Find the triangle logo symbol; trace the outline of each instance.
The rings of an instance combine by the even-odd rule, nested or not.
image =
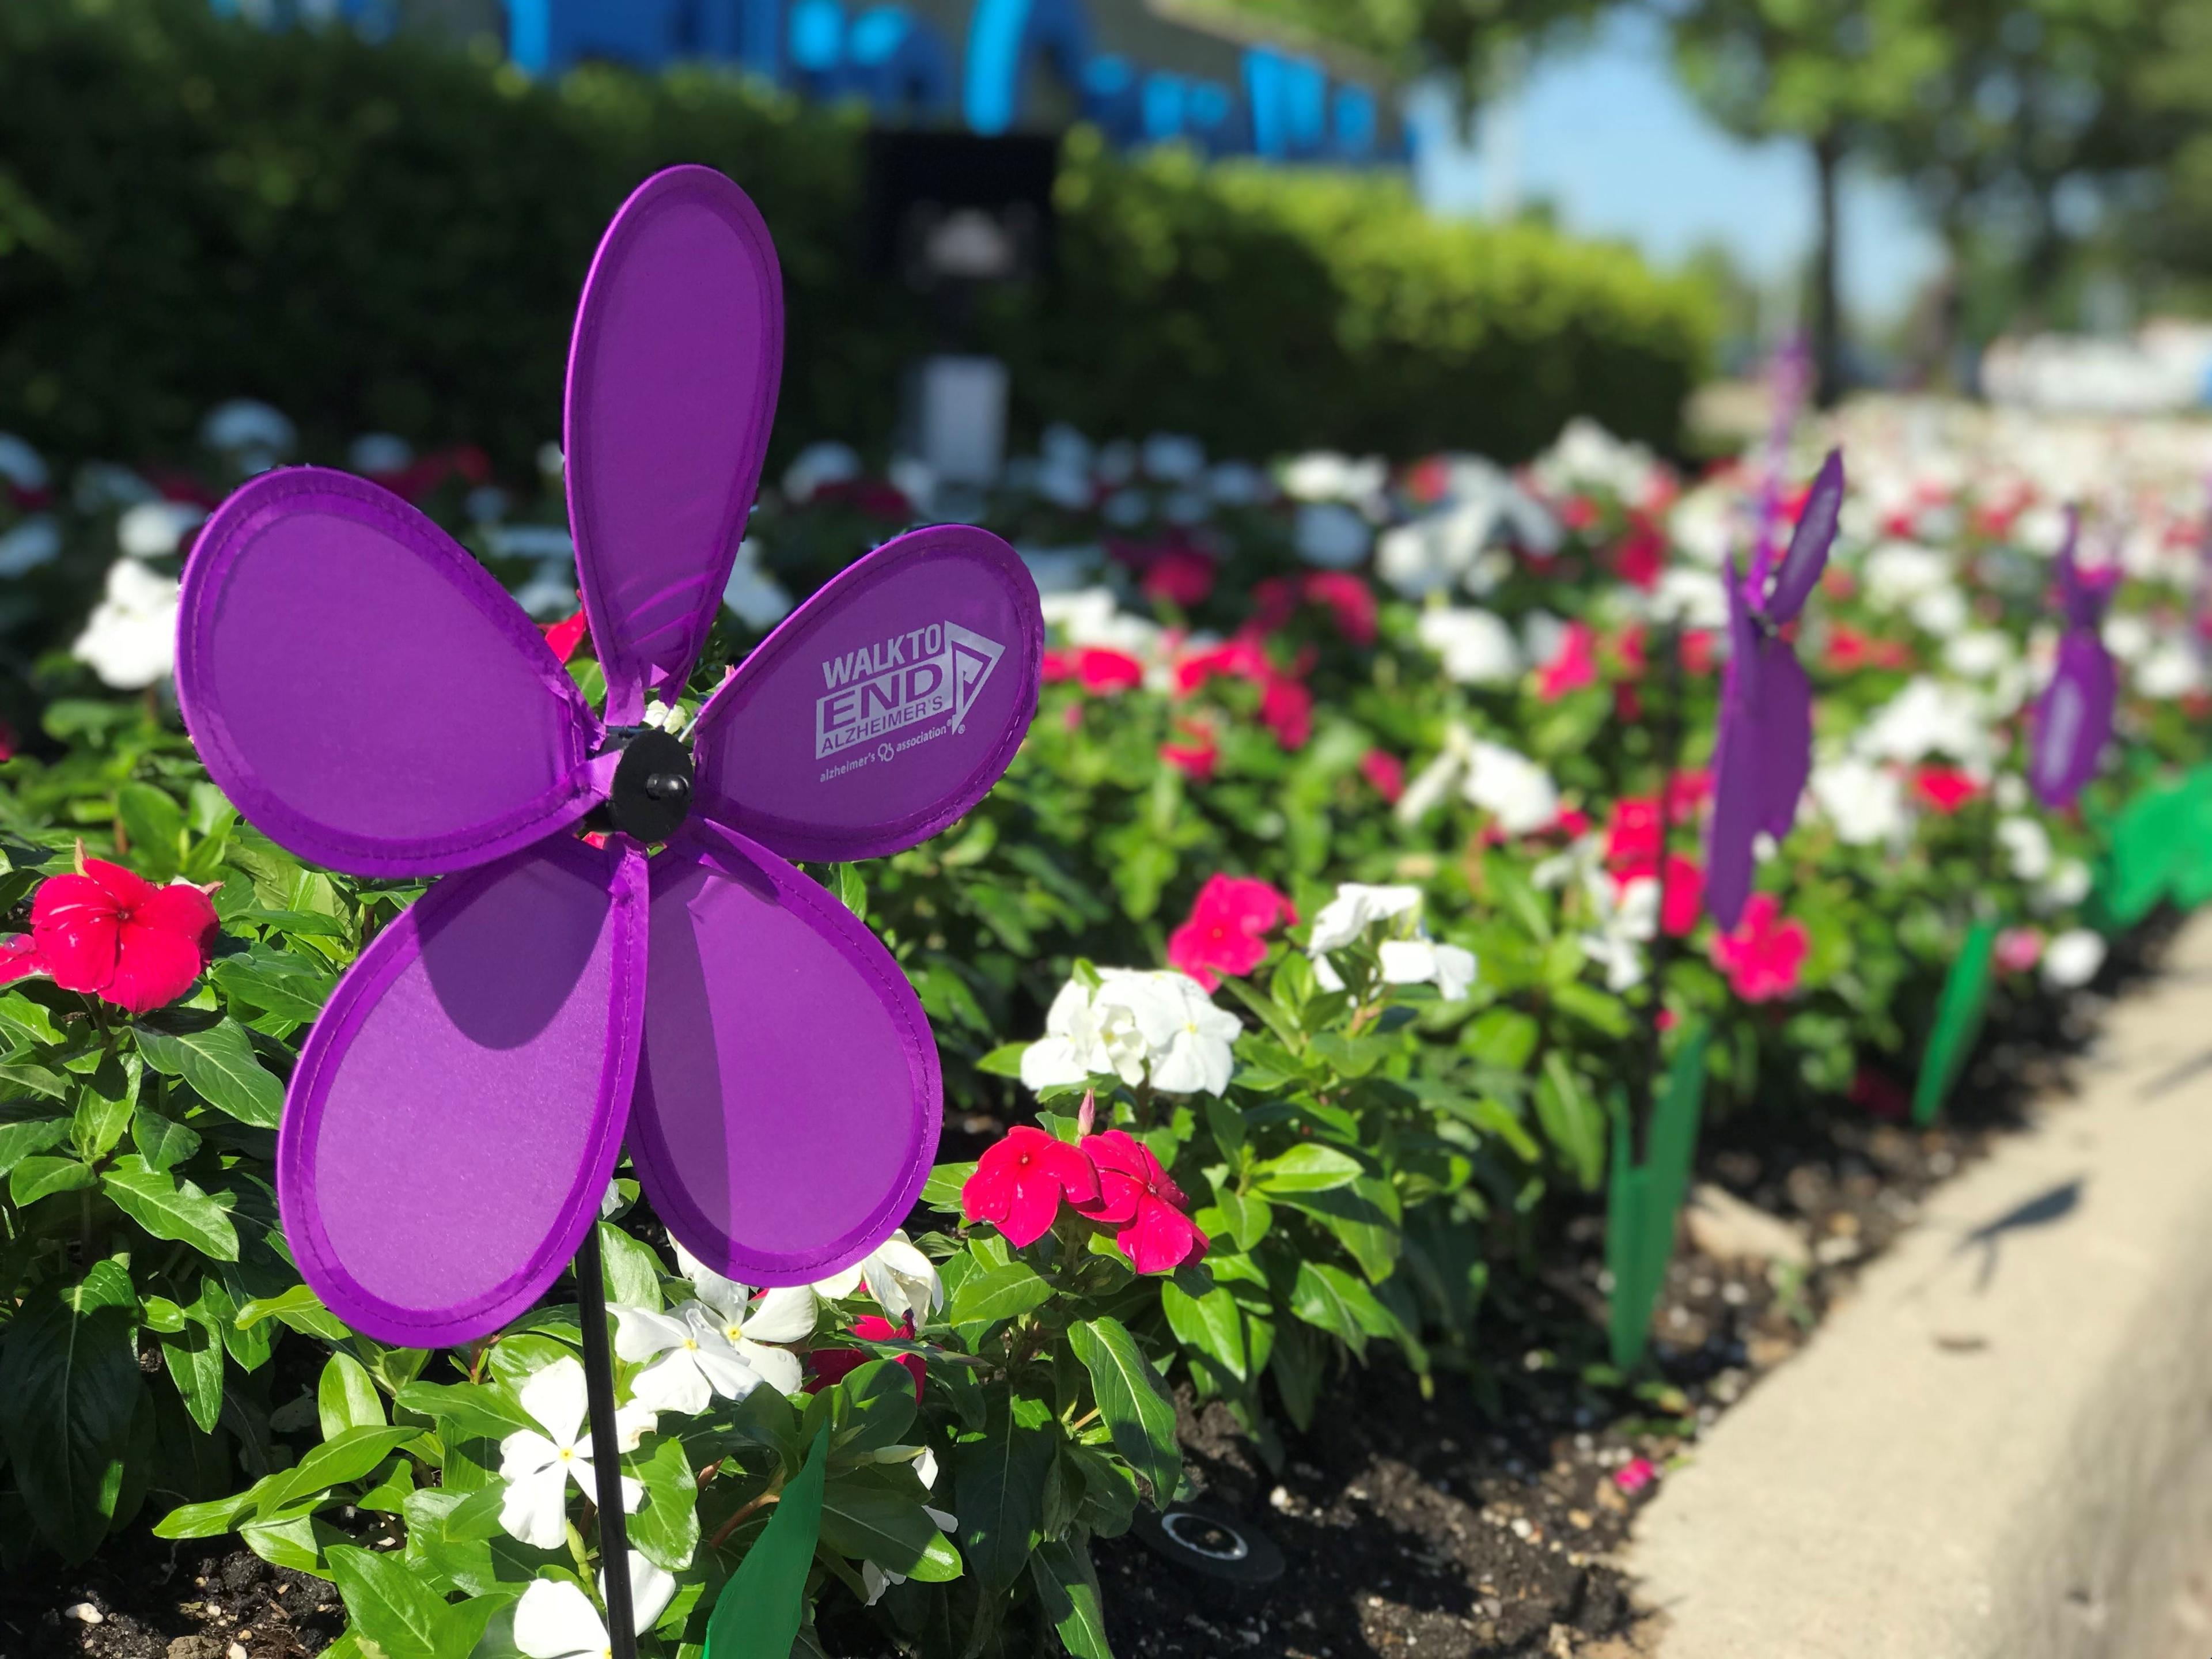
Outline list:
[[[962,728],[967,714],[1002,655],[1005,648],[1001,644],[949,622],[945,625],[948,655],[951,660],[955,694],[952,723],[956,732]]]

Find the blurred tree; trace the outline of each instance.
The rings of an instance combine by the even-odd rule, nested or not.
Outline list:
[[[2005,304],[1979,295],[1972,310],[1986,322],[2049,321],[2078,255],[2112,204],[2137,197],[2186,131],[2181,110],[2142,95],[2146,76],[2166,79],[2172,31],[2185,15],[2204,24],[2205,0],[1947,0],[1941,15],[1949,48],[1914,100],[1869,130],[1873,149],[1911,185],[1945,240],[1957,281],[1975,289],[1996,287]],[[2212,112],[2203,76],[2212,69],[2212,38],[2188,80],[2174,83],[2176,94]]]
[[[1681,0],[1664,11],[1673,27],[1678,65],[1686,83],[1709,112],[1732,131],[1753,139],[1783,136],[1802,140],[1813,162],[1817,202],[1817,234],[1811,275],[1810,334],[1817,371],[1816,396],[1824,405],[1839,395],[1844,380],[1838,279],[1838,176],[1847,159],[1872,154],[1875,134],[1912,111],[1926,89],[1938,83],[1952,49],[1945,19],[1952,0]]]

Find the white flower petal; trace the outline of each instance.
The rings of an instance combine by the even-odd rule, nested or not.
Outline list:
[[[696,1352],[680,1346],[667,1352],[636,1376],[632,1385],[633,1401],[654,1411],[694,1415],[707,1410],[714,1392],[698,1364]]]
[[[515,1646],[531,1659],[571,1659],[574,1655],[600,1655],[609,1645],[608,1632],[597,1610],[581,1589],[568,1582],[538,1578],[526,1589],[515,1608],[513,1630]]]
[[[557,1462],[545,1468],[508,1481],[501,1496],[499,1519],[502,1528],[519,1540],[539,1549],[559,1548],[565,1536],[568,1467]]]
[[[586,1377],[580,1362],[566,1357],[540,1369],[523,1385],[519,1395],[524,1409],[544,1427],[556,1445],[574,1445],[588,1408]]]
[[[817,1303],[811,1288],[802,1285],[768,1289],[755,1301],[743,1320],[744,1335],[758,1342],[793,1342],[811,1335],[815,1328]]]
[[[759,1377],[787,1397],[798,1394],[803,1379],[799,1359],[787,1350],[769,1346],[744,1339],[736,1345],[738,1354]]]

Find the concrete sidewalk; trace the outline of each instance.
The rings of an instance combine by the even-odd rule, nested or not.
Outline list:
[[[2045,1103],[2034,1127],[1933,1195],[1922,1218],[1826,1322],[1807,1350],[1721,1420],[1640,1520],[1629,1559],[1644,1606],[1665,1615],[1653,1647],[1665,1659],[2175,1659],[2176,1611],[2189,1578],[2212,1573],[2212,914],[2191,921],[2174,943],[2166,975],[2113,1009],[2097,1050],[2078,1064],[2079,1098]]]

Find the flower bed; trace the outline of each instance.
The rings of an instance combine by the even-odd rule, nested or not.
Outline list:
[[[1169,437],[1097,450],[1060,430],[987,498],[932,503],[1000,526],[1030,555],[1054,629],[1040,715],[1004,785],[945,836],[885,861],[817,872],[894,947],[938,1028],[951,1112],[946,1153],[907,1233],[836,1281],[757,1295],[669,1252],[627,1176],[610,1192],[600,1234],[618,1320],[640,1590],[655,1651],[681,1651],[825,1425],[831,1443],[814,1602],[927,1653],[1106,1650],[1092,1539],[1116,1536],[1185,1478],[1171,1389],[1237,1427],[1264,1463],[1337,1406],[1353,1369],[1389,1351],[1425,1392],[1441,1373],[1491,1399],[1528,1349],[1486,1333],[1519,1322],[1680,1046],[1709,1038],[1707,1115],[1723,1127],[1899,1111],[1968,929],[1988,925],[2000,999],[2066,994],[2098,974],[2111,937],[2163,899],[2199,896],[2187,848],[2203,790],[2154,787],[2197,757],[2201,502],[2184,439],[2136,428],[2124,440],[1876,404],[1842,421],[1851,481],[1838,554],[1794,636],[1817,687],[1815,761],[1796,830],[1764,853],[1740,923],[1723,933],[1702,915],[1711,750],[1727,614],[1719,569],[1754,477],[1734,468],[1693,483],[1582,426],[1517,476],[1464,456],[1399,467],[1317,454],[1262,472]],[[0,769],[0,896],[22,929],[6,951],[0,1158],[14,1317],[0,1338],[7,1560],[84,1556],[142,1517],[175,1540],[238,1534],[266,1560],[334,1581],[360,1649],[550,1655],[601,1643],[574,1308],[555,1300],[466,1352],[397,1350],[346,1331],[297,1280],[275,1219],[269,1164],[284,1073],[340,968],[420,890],[308,870],[243,825],[205,779],[161,699],[176,558],[201,498],[289,442],[270,412],[234,407],[213,422],[204,481],[88,469],[64,480],[0,442],[17,517],[0,539],[55,647],[17,694],[23,752]],[[2122,740],[2076,810],[2039,809],[2020,776],[2024,711],[2057,636],[2047,587],[2064,492],[2095,492],[2087,547],[2124,574],[2105,637],[2123,665]],[[655,723],[678,732],[731,659],[799,593],[908,520],[928,481],[865,478],[849,453],[817,447],[759,511],[704,670]],[[352,459],[436,509],[538,613],[587,696],[600,690],[551,494],[496,491],[464,454],[419,459],[377,439]],[[1599,1399],[1656,1386],[1583,1317],[1553,1316],[1547,1363]]]

